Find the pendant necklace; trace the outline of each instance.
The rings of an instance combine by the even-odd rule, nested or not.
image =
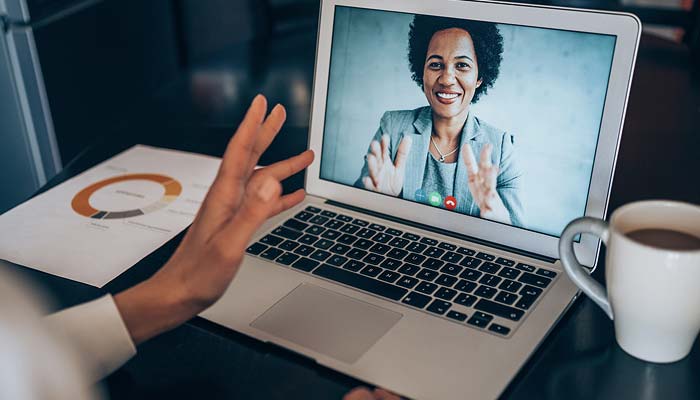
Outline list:
[[[431,141],[433,146],[440,156],[439,160],[438,161],[442,163],[446,162],[445,161],[445,158],[451,155],[457,151],[459,147],[458,145],[456,148],[449,152],[445,154],[442,153],[435,142],[432,135],[431,136]]]

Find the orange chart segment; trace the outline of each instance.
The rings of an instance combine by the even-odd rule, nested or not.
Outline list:
[[[165,207],[177,198],[182,193],[182,186],[178,181],[168,176],[157,174],[127,174],[106,179],[95,183],[85,188],[75,195],[71,203],[72,208],[77,214],[94,219],[119,219],[133,217],[156,211]],[[119,211],[104,211],[96,209],[90,205],[90,197],[97,191],[102,188],[112,184],[127,181],[134,181],[136,180],[145,180],[155,182],[163,186],[164,190],[163,197],[156,202],[148,205],[139,209],[135,209]]]

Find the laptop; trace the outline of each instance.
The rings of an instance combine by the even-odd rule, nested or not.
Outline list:
[[[641,29],[639,19],[628,14],[492,2],[401,0],[322,0],[321,5],[309,141],[318,158],[306,173],[307,197],[302,204],[268,221],[255,236],[236,278],[221,300],[202,314],[204,318],[257,339],[284,347],[330,368],[412,399],[478,399],[498,397],[577,297],[577,290],[562,270],[557,251],[560,233],[570,220],[583,216],[602,218],[606,212]],[[574,244],[580,262],[593,270],[598,262],[599,240],[583,235]]]

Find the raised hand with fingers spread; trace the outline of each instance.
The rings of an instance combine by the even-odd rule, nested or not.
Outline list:
[[[412,141],[410,137],[404,136],[398,146],[396,156],[394,161],[392,161],[389,149],[390,145],[390,140],[388,135],[381,136],[381,144],[375,140],[370,143],[370,151],[367,157],[367,163],[369,174],[361,179],[366,189],[394,196],[398,196],[402,190],[404,181],[406,162],[410,149]]]
[[[468,186],[473,198],[480,210],[480,217],[500,222],[511,224],[511,219],[509,213],[497,191],[497,180],[499,171],[499,167],[491,163],[492,144],[488,143],[484,145],[481,151],[479,164],[477,162],[470,144],[466,143],[463,147],[463,157],[468,174]]]

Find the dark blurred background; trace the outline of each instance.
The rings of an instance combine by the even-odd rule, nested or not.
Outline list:
[[[174,121],[233,129],[242,105],[263,88],[275,96],[275,79],[299,78],[298,88],[280,97],[292,100],[289,125],[304,129],[308,124],[309,89],[315,48],[299,48],[300,55],[308,59],[308,72],[285,70],[283,60],[275,60],[272,48],[265,51],[268,37],[315,35],[319,0],[0,0],[0,26],[10,46],[9,50],[0,48],[0,61],[13,59],[12,45],[18,46],[23,37],[34,43],[33,58],[38,66],[15,91],[19,110],[30,114],[46,132],[32,133],[31,123],[19,121],[16,129],[8,121],[14,112],[3,91],[9,87],[0,74],[0,109],[0,213],[24,200],[90,145],[108,136],[140,132],[133,124],[172,126]],[[697,0],[538,0],[530,3],[630,11],[638,14],[653,32],[697,49],[700,35]],[[22,105],[22,92],[37,90],[40,105]],[[256,75],[255,71],[277,68],[274,73]],[[21,79],[21,73],[14,69],[14,79]],[[249,83],[257,77],[266,82]],[[11,61],[8,77],[13,78]],[[237,58],[242,69],[237,73]],[[41,139],[44,133],[52,140]],[[287,45],[295,46],[291,38]]]

